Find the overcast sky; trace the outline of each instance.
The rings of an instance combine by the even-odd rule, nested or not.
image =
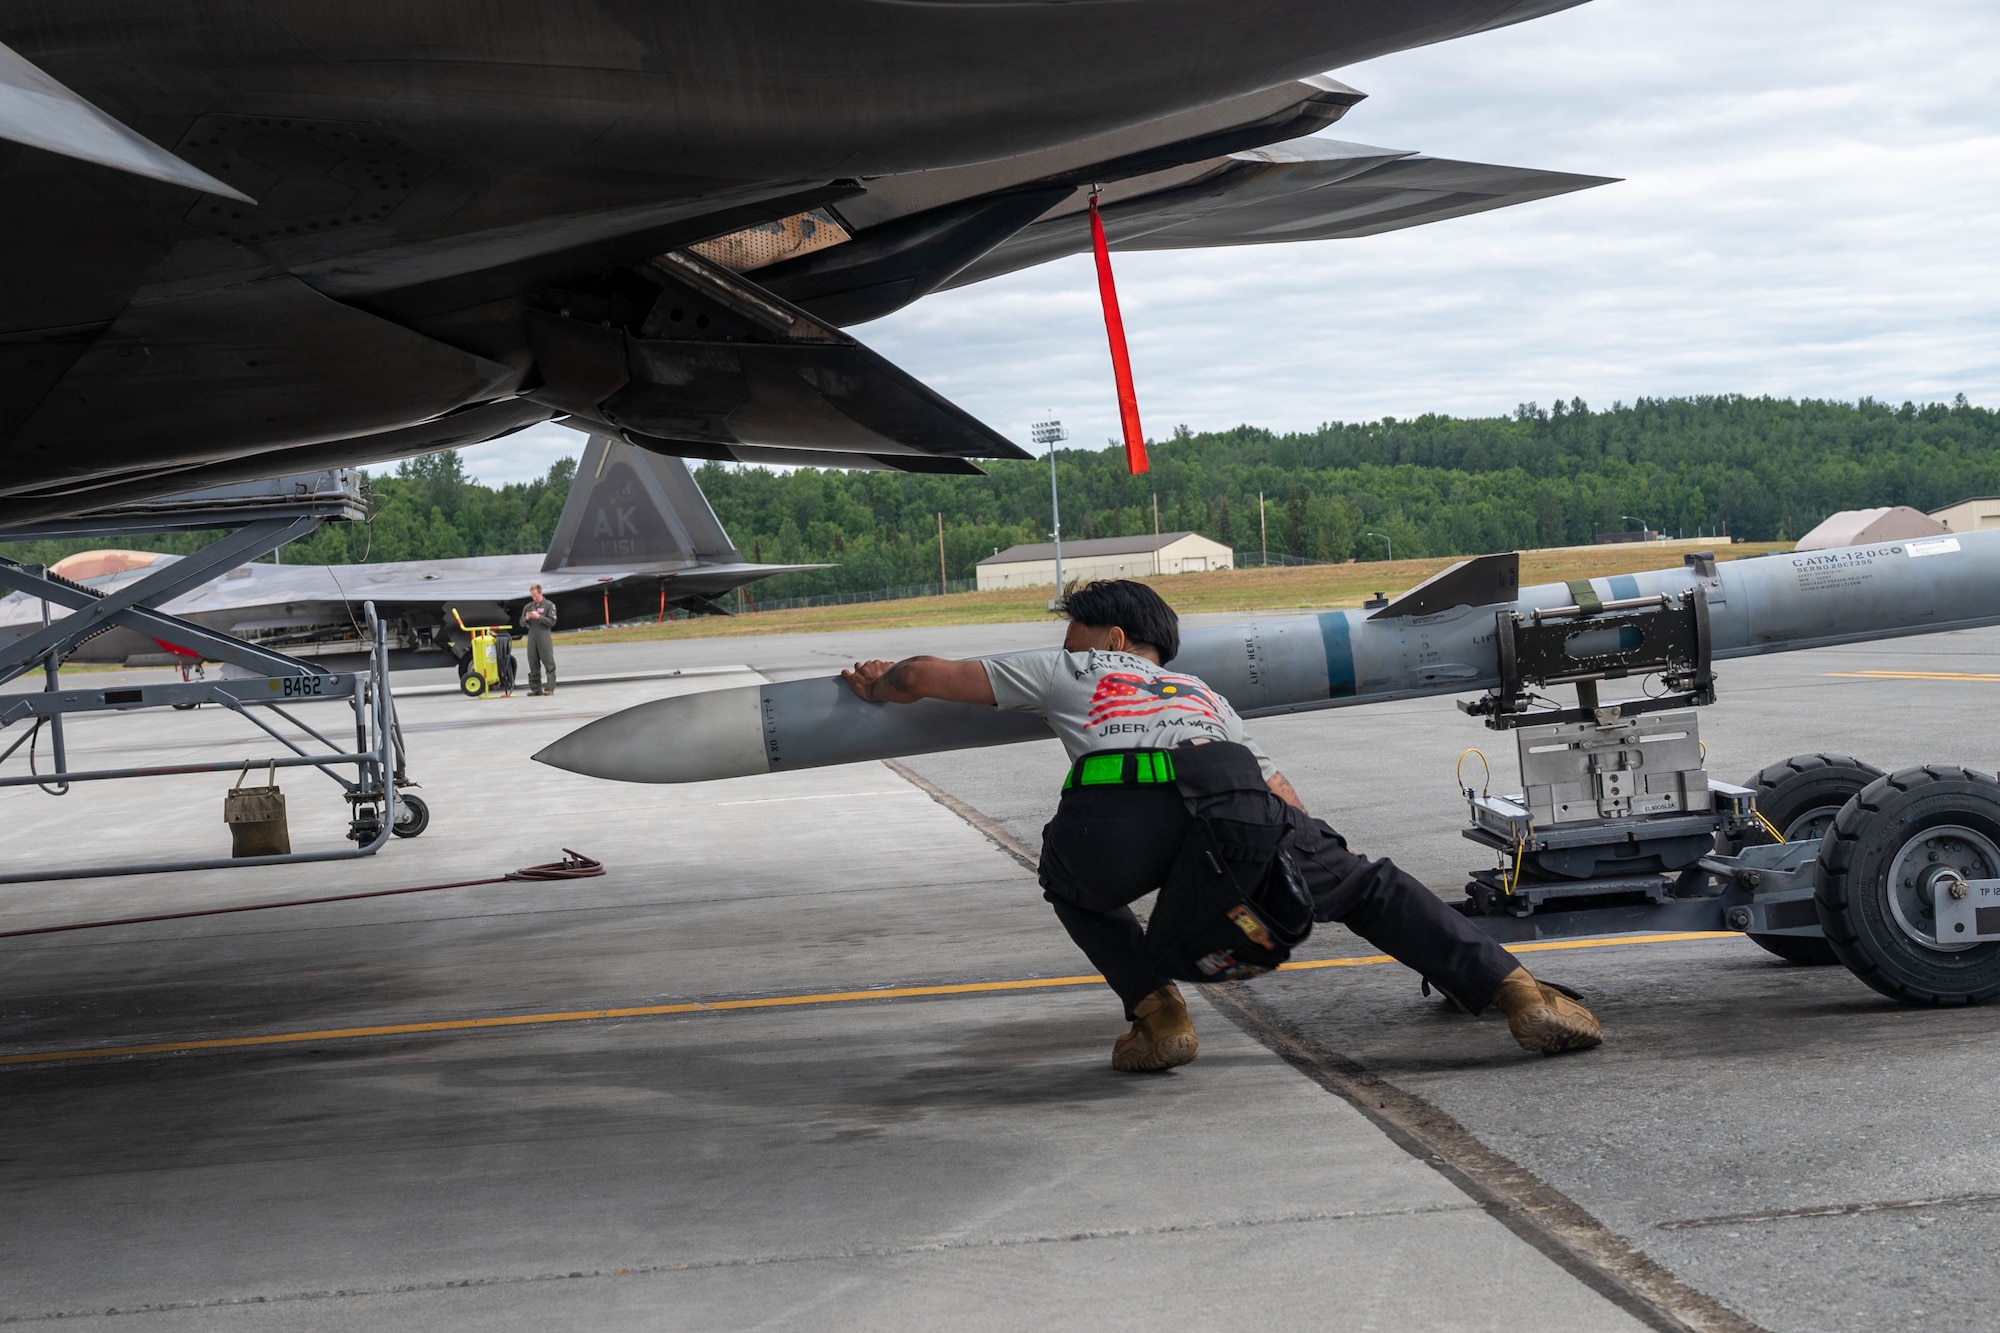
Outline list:
[[[1599,0],[1502,31],[1332,71],[1369,95],[1329,135],[1437,156],[1621,177],[1620,183],[1544,202],[1359,240],[1115,257],[1146,433],[1252,424],[1282,431],[1388,415],[1506,413],[1521,401],[1581,397],[1595,406],[1647,396],[1729,392],[1891,401],[1968,398],[2000,407],[2000,7],[1991,0]],[[998,429],[1025,444],[1028,424],[1052,408],[1083,444],[1116,432],[1116,404],[1091,267],[1082,256],[940,296],[851,332]],[[538,475],[579,438],[555,426],[467,451],[473,474],[494,483]]]

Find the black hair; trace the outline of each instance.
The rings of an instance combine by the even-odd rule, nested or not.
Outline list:
[[[1131,580],[1099,580],[1068,590],[1061,602],[1061,609],[1070,619],[1093,629],[1122,628],[1129,642],[1155,649],[1163,666],[1179,654],[1180,640],[1177,614],[1151,586]]]

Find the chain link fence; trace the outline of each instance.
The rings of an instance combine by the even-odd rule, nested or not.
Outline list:
[[[1234,555],[1235,568],[1288,567],[1326,565],[1334,562],[1289,555],[1281,552],[1247,551],[1236,551]]]
[[[757,596],[753,588],[742,590],[740,610],[746,613],[900,600],[977,591],[976,580],[953,580],[943,586],[933,583],[861,591],[845,592],[786,598],[766,598]]]

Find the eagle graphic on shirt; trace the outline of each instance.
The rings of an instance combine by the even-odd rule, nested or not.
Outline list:
[[[1108,672],[1097,681],[1085,721],[1086,727],[1096,727],[1115,720],[1154,717],[1170,713],[1194,714],[1199,720],[1221,728],[1226,725],[1214,696],[1202,682],[1192,677],[1165,675],[1154,678],[1119,672]]]

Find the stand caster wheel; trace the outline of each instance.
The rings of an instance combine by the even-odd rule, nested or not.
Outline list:
[[[430,813],[426,802],[415,796],[399,793],[396,800],[396,816],[392,831],[394,836],[400,838],[416,838],[426,830],[430,821]]]

